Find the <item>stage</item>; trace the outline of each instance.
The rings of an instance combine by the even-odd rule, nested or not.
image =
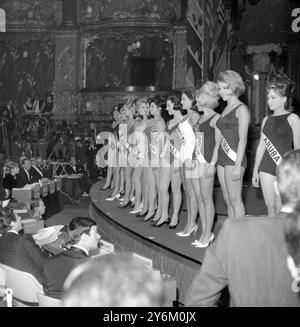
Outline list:
[[[119,204],[118,200],[110,202],[104,200],[112,193],[111,188],[104,191],[99,189],[104,185],[104,180],[93,185],[90,192],[90,215],[99,223],[101,233],[107,241],[114,243],[117,251],[128,251],[136,253],[153,260],[153,267],[175,278],[178,290],[177,299],[179,302],[184,303],[184,298],[187,290],[195,274],[199,270],[205,254],[205,249],[196,248],[190,244],[197,238],[199,238],[201,231],[201,227],[200,222],[198,234],[188,237],[178,237],[176,233],[183,230],[186,223],[186,210],[181,210],[180,217],[180,221],[176,229],[169,229],[167,225],[158,228],[152,227],[150,222],[143,222],[143,218],[137,218],[135,215],[129,214],[129,209],[118,208]],[[250,188],[243,188],[243,195],[247,215],[262,215],[266,214],[266,210],[260,189]],[[216,208],[216,218],[213,232],[217,236],[226,216],[225,205],[223,201],[221,192],[219,188],[215,188],[214,193]]]

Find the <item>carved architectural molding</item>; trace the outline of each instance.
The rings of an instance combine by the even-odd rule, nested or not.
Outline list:
[[[20,28],[35,27],[51,27],[55,25],[55,18],[54,7],[52,1],[42,0],[30,1],[32,0],[2,0],[0,4],[6,13],[7,23],[7,31],[17,26]]]
[[[79,11],[80,23],[87,25],[96,24],[100,22],[107,21],[137,20],[142,19],[150,21],[166,20],[173,21],[178,21],[181,17],[181,6],[180,1],[168,0],[130,0],[126,1],[122,0],[107,1],[87,0],[81,0],[79,3]]]

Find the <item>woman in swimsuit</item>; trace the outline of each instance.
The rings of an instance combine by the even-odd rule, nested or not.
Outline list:
[[[273,190],[273,185],[276,180],[276,169],[280,162],[283,155],[290,150],[300,148],[300,121],[297,115],[289,111],[289,105],[291,101],[291,97],[293,85],[287,78],[282,77],[271,82],[267,88],[268,93],[267,97],[268,105],[273,114],[263,118],[260,141],[257,149],[255,163],[253,171],[252,182],[255,187],[259,187],[260,183],[268,213],[268,216],[274,216],[279,212],[281,205],[280,199]]]
[[[218,152],[217,171],[218,177],[222,191],[224,200],[226,204],[229,218],[245,217],[245,210],[242,198],[242,191],[243,177],[247,163],[245,152],[247,141],[248,128],[250,120],[250,115],[247,106],[239,100],[239,96],[244,93],[245,87],[241,76],[233,70],[228,70],[219,74],[217,78],[219,93],[221,97],[227,104],[216,124],[221,134],[221,141]]]

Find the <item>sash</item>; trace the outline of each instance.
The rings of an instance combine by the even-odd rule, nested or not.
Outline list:
[[[180,156],[180,151],[178,151],[169,141],[169,147],[170,153],[172,153],[174,157],[178,159]]]
[[[201,163],[207,163],[207,162],[203,155],[201,151],[201,149],[204,145],[204,133],[202,132],[197,132],[195,133],[196,139],[196,143],[195,147],[196,151],[196,156],[200,164]]]
[[[223,150],[226,154],[232,161],[236,162],[237,158],[237,153],[231,148],[226,140],[222,134],[221,139],[221,146]]]
[[[274,162],[277,166],[280,164],[282,157],[278,151],[272,143],[264,133],[262,133],[262,135],[265,145],[266,149],[268,152],[270,156]]]

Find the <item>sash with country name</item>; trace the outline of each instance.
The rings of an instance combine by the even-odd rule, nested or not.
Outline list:
[[[236,162],[237,158],[237,154],[230,146],[227,141],[222,134],[221,139],[221,146],[223,150],[226,154],[232,161]]]
[[[262,135],[265,145],[266,149],[268,152],[270,156],[274,162],[277,166],[279,165],[282,158],[280,154],[276,148],[264,133],[262,133]]]
[[[198,159],[199,163],[207,163],[207,162],[203,155],[204,145],[204,132],[196,132],[195,135],[195,150],[196,158]]]

